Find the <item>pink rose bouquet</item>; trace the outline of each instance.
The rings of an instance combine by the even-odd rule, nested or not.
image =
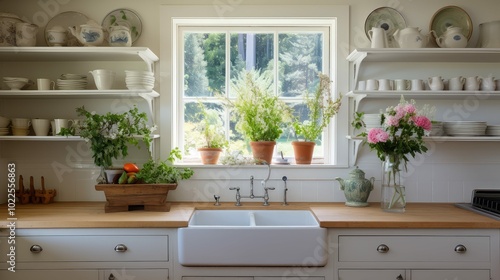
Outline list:
[[[428,150],[423,140],[425,133],[430,131],[432,126],[430,119],[426,116],[420,113],[413,100],[409,103],[402,97],[400,103],[394,107],[392,106],[387,108],[385,113],[380,113],[380,120],[381,128],[373,128],[366,132],[361,133],[359,136],[366,137],[366,142],[372,150],[376,150],[379,158],[384,162],[387,156],[392,156],[402,159],[405,164],[405,168],[408,160],[407,155],[415,157],[416,153],[423,153]],[[364,125],[361,120],[362,114],[357,114],[358,118],[353,123],[357,129]]]

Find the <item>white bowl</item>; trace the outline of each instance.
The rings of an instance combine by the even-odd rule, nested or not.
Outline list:
[[[17,80],[4,80],[5,84],[12,90],[19,90],[24,87],[27,83],[28,82]]]

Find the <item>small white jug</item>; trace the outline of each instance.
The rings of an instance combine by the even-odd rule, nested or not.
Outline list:
[[[465,81],[465,90],[470,91],[475,91],[479,90],[480,85],[482,80],[482,78],[477,76],[470,76],[472,77],[467,77]]]
[[[387,37],[386,32],[383,28],[376,27],[372,27],[372,29],[368,31],[368,34],[371,41],[371,48],[387,48],[388,46],[388,41]]]
[[[493,91],[496,89],[495,78],[490,76],[491,77],[482,78],[480,89],[483,91]]]
[[[444,83],[442,78],[440,77],[442,76],[434,76],[436,77],[428,78],[428,82],[430,89],[436,91],[443,90],[444,88]]]

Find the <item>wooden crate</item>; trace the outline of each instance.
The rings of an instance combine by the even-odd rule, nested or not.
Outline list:
[[[122,212],[134,210],[140,210],[164,212],[168,212],[170,209],[170,203],[166,201],[169,190],[174,190],[177,188],[177,184],[99,184],[94,187],[98,191],[104,191],[106,199],[105,209],[105,213],[116,212]]]

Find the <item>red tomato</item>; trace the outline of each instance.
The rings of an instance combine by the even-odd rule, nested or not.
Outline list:
[[[133,163],[125,163],[123,167],[123,168],[127,173],[132,172],[139,172],[139,167]]]

